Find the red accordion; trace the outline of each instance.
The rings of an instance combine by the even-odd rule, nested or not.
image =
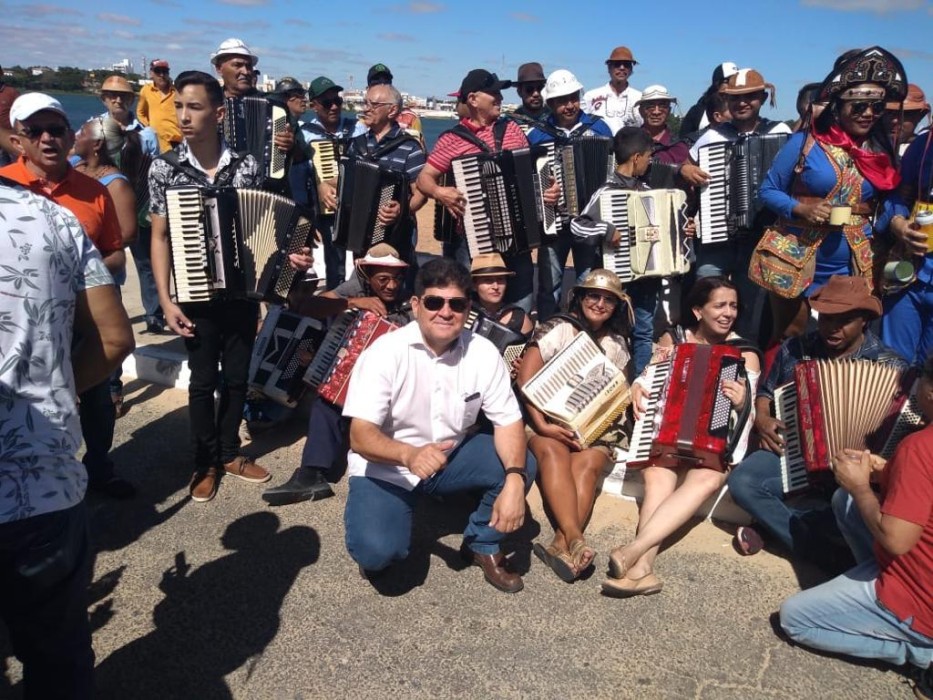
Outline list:
[[[309,366],[304,378],[305,383],[315,389],[320,397],[338,406],[344,406],[349,382],[352,371],[360,354],[379,337],[391,331],[396,330],[399,326],[370,311],[354,310],[348,311],[333,324],[319,350]]]
[[[729,427],[732,405],[721,389],[722,380],[736,380],[744,377],[744,361],[739,349],[726,345],[703,345],[690,343],[676,346],[669,360],[649,365],[645,373],[650,385],[648,406],[643,418],[635,423],[627,464],[633,467],[650,465],[672,467],[687,465],[707,467],[722,471],[726,468],[730,450]],[[737,435],[741,425],[731,432]]]

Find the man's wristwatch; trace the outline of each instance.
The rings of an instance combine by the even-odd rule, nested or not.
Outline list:
[[[520,475],[526,486],[527,484],[527,473],[524,467],[510,467],[505,469],[505,473],[506,477],[511,474],[516,474]]]

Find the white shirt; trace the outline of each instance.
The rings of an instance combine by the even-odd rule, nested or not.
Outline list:
[[[608,82],[607,84],[586,92],[583,97],[581,108],[583,112],[602,117],[614,134],[624,126],[639,126],[643,125],[643,119],[634,106],[637,101],[641,99],[642,92],[634,88],[630,85],[618,95]]]
[[[745,133],[749,134],[754,132],[740,132],[730,123],[723,124],[720,128],[708,128],[699,138],[690,149],[690,156],[694,163],[699,163],[699,148],[712,144],[736,141],[741,134]],[[788,125],[782,122],[778,122],[765,133],[770,134],[792,134],[792,131]]]
[[[508,370],[502,357],[490,341],[465,330],[450,349],[438,357],[425,344],[416,320],[399,330],[382,336],[362,353],[353,370],[343,413],[346,417],[363,419],[376,425],[390,438],[417,447],[431,443],[452,440],[460,444],[482,410],[495,427],[510,425],[521,419],[520,408],[512,389]],[[348,475],[381,479],[410,490],[417,486],[419,478],[400,465],[371,462],[351,450],[348,456]]]

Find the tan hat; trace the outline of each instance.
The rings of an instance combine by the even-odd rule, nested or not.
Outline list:
[[[133,87],[125,77],[118,75],[112,75],[105,79],[100,90],[102,92],[120,92],[132,94],[135,94]]]
[[[665,101],[669,103],[677,103],[677,99],[669,93],[666,87],[659,84],[650,85],[643,90],[641,98],[634,103],[635,108],[641,104],[650,102]]]
[[[384,267],[408,267],[408,263],[401,260],[396,249],[388,244],[380,243],[373,246],[367,251],[366,255],[356,261],[356,265],[361,267],[365,266]]]
[[[628,61],[634,64],[638,63],[634,58],[630,49],[625,46],[617,46],[612,52],[610,56],[606,61],[606,63],[617,61]]]
[[[871,318],[879,318],[882,313],[882,305],[880,300],[872,294],[867,279],[860,277],[833,275],[827,284],[818,289],[810,298],[810,306],[821,314],[840,314],[855,310],[861,310],[867,312]]]
[[[750,94],[763,91],[767,92],[770,91],[770,100],[771,106],[775,106],[776,90],[775,86],[771,83],[765,81],[764,76],[754,69],[748,68],[744,68],[729,77],[727,82],[719,91],[727,95],[735,95]]]
[[[914,84],[909,84],[906,98],[903,103],[897,102],[888,102],[885,109],[892,110],[899,110],[903,107],[903,111],[922,111],[927,114],[930,110],[930,105],[926,100],[925,95],[921,88]]]
[[[596,269],[589,272],[582,282],[573,288],[574,292],[581,290],[598,290],[607,292],[613,294],[622,302],[628,303],[629,299],[623,290],[621,282],[618,276],[612,271],[605,269]]]
[[[471,264],[471,277],[478,277],[501,276],[514,276],[515,272],[509,270],[506,266],[502,257],[499,253],[483,253],[474,257]]]

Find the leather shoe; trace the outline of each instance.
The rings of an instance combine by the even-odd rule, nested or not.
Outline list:
[[[271,480],[271,474],[263,467],[250,458],[240,455],[235,458],[231,461],[224,464],[224,471],[230,475],[251,483],[263,483]]]
[[[281,506],[310,500],[311,501],[318,500],[334,496],[334,492],[326,480],[321,470],[310,467],[299,467],[287,482],[275,487],[265,490],[262,495],[262,499],[272,506]]]
[[[501,591],[508,593],[516,593],[522,590],[524,586],[522,578],[517,574],[507,570],[507,561],[501,552],[493,554],[480,554],[473,551],[465,544],[461,546],[460,552],[465,561],[469,562],[479,567],[483,570],[485,580],[494,587]]]
[[[199,471],[194,473],[189,487],[191,499],[196,502],[206,502],[212,500],[216,494],[219,484],[218,471],[215,467],[211,467],[203,471]]]

